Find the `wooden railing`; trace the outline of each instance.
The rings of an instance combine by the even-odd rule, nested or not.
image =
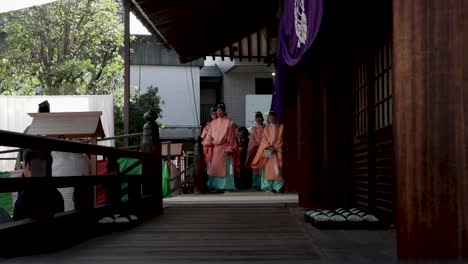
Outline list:
[[[32,177],[24,178],[0,178],[0,192],[16,192],[26,190],[40,190],[45,187],[75,187],[75,193],[81,194],[75,197],[75,210],[73,211],[42,218],[31,219],[0,225],[0,248],[4,254],[7,247],[14,252],[15,246],[24,249],[25,245],[23,239],[29,239],[31,248],[37,248],[34,241],[43,231],[44,226],[48,227],[49,232],[58,235],[64,232],[77,232],[81,234],[90,230],[99,217],[115,214],[134,214],[141,218],[154,215],[162,210],[161,146],[159,140],[159,134],[156,114],[148,111],[145,115],[146,123],[143,129],[141,151],[139,152],[64,140],[0,130],[0,146],[5,146],[31,150],[33,158],[32,163]],[[108,161],[107,169],[108,175],[100,175],[64,177],[51,177],[51,168],[46,166],[45,156],[52,151],[68,152],[104,156]],[[95,186],[99,184],[103,184],[106,188],[106,203],[102,206],[96,206],[95,193]],[[117,160],[121,158],[133,158],[138,160],[125,171],[120,172]],[[126,175],[133,168],[142,163],[142,175]],[[129,198],[127,202],[122,202],[123,191],[127,192]],[[128,188],[124,190],[120,189],[122,183],[128,183]],[[60,227],[64,230],[56,229]]]

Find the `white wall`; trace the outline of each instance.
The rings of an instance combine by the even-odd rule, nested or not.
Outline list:
[[[38,110],[38,104],[45,100],[49,100],[51,112],[70,112],[93,111],[102,111],[101,120],[106,137],[114,136],[114,125],[113,100],[111,95],[84,95],[82,96],[0,96],[0,130],[6,130],[16,132],[24,132],[25,128],[32,122],[32,118],[26,113],[36,113]],[[14,161],[0,161],[0,171],[8,171],[14,168]],[[16,157],[16,153],[10,154],[2,154],[1,157]],[[99,143],[102,145],[112,145],[113,141],[106,141]],[[0,146],[0,151],[8,148]]]
[[[163,112],[160,121],[164,126],[198,126],[200,121],[200,71],[199,67],[183,66],[149,66],[131,65],[130,74],[131,86],[140,87],[143,91],[150,86],[155,86],[159,88],[159,93],[164,103],[162,107]]]
[[[246,127],[251,127],[256,126],[255,119],[255,113],[259,111],[262,112],[265,122],[267,119],[267,117],[270,110],[271,106],[272,95],[246,95],[246,112],[245,117],[246,123]]]
[[[223,88],[223,99],[227,109],[226,110],[228,114],[233,120],[237,124],[240,126],[247,126],[245,116],[246,118],[246,95],[252,94],[253,96],[255,93],[255,78],[272,78],[271,73],[267,72],[230,72],[225,74],[224,73]]]

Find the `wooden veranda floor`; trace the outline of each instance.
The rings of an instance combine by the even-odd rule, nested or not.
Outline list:
[[[276,196],[276,203],[258,203],[240,204],[234,201],[230,205],[226,196],[239,197],[239,193],[201,197],[178,197],[179,202],[185,199],[185,203],[165,207],[163,214],[141,225],[126,231],[107,234],[89,240],[83,243],[56,253],[9,259],[0,262],[11,263],[393,263],[395,260],[394,231],[319,231],[303,221],[303,210],[299,208],[287,197]],[[221,203],[197,203],[195,198],[221,201]]]

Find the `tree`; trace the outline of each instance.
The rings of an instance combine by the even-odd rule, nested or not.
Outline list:
[[[143,116],[147,111],[152,110],[160,117],[162,116],[162,111],[161,106],[164,102],[158,94],[159,88],[151,86],[143,93],[139,90],[132,87],[130,101],[130,134],[137,133],[141,133],[143,126],[145,123]],[[123,90],[119,90],[119,92],[114,95],[114,120],[115,134],[120,135],[124,134],[123,127],[124,127],[123,120]],[[129,141],[129,145],[136,145],[140,143],[136,138],[131,138]],[[116,145],[121,145],[119,141]]]
[[[119,53],[123,45],[123,26],[122,21],[119,17],[119,4],[114,0],[63,0],[49,4],[8,13],[4,14],[0,18],[4,22],[2,30],[5,36],[5,43],[0,46],[0,94],[29,94],[36,93],[52,95],[95,94],[106,94],[116,88],[121,88],[123,81],[123,62]],[[40,93],[36,88],[41,88]]]

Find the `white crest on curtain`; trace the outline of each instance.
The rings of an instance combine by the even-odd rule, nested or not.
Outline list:
[[[298,38],[298,40],[297,47],[300,48],[302,44],[303,45],[304,45],[307,39],[308,32],[307,31],[307,18],[305,12],[304,0],[295,0],[294,9],[295,31]]]

